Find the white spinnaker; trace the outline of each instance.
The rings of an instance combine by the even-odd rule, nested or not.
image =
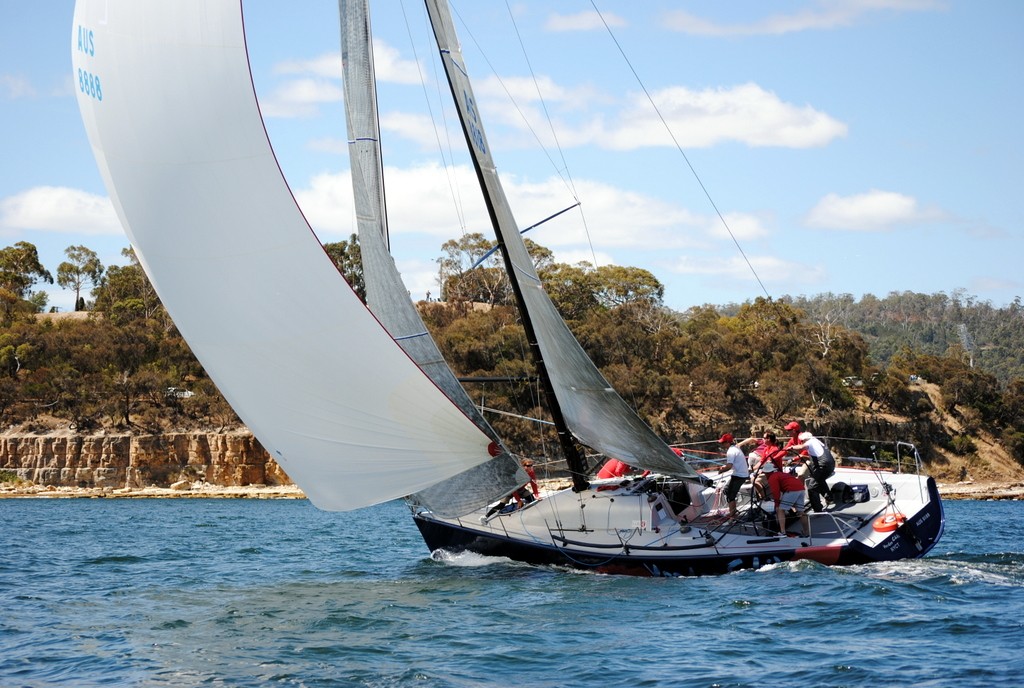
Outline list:
[[[289,475],[320,509],[346,510],[374,504],[421,490],[489,459],[490,440],[423,375],[360,302],[320,247],[285,183],[264,130],[250,76],[239,0],[78,0],[72,33],[72,54],[80,109],[97,162],[122,224],[150,280],[190,347],[234,409]]]

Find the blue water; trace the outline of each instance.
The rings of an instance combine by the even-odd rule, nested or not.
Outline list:
[[[1020,502],[948,502],[946,537],[925,560],[833,569],[805,561],[709,578],[645,579],[587,574],[467,556],[450,561],[432,561],[400,502],[344,515],[320,512],[304,501],[210,500],[0,500],[0,686],[614,686],[1019,686],[1024,680],[1024,550],[1018,527],[1024,508]]]

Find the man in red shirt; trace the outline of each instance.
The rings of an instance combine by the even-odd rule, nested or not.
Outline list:
[[[480,517],[480,523],[486,524],[494,514],[504,510],[514,498],[517,508],[521,508],[540,499],[539,488],[534,467],[533,460],[526,458],[521,461],[521,465],[529,478],[529,482],[518,488],[511,494],[505,497],[487,511],[485,515]]]
[[[779,446],[776,435],[773,432],[767,431],[762,436],[763,443],[758,446],[757,451],[761,458],[758,468],[763,468],[764,465],[769,462],[773,463],[776,469],[781,471],[783,467],[783,459],[786,455],[782,447]]]
[[[777,469],[773,461],[767,461],[762,467],[762,471],[768,474],[769,488],[774,499],[780,534],[785,534],[791,537],[798,536],[786,532],[786,514],[792,507],[799,512],[804,533],[803,537],[810,537],[810,532],[809,518],[804,510],[805,502],[804,483],[798,477]]]
[[[789,447],[799,444],[799,435],[801,431],[801,427],[800,423],[796,421],[792,421],[783,428],[791,435],[789,439],[783,448],[788,450]]]

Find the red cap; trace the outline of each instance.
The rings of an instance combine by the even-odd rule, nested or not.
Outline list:
[[[793,421],[786,425],[784,429],[788,431],[795,430],[799,430],[801,427],[799,423],[795,421]]]
[[[732,443],[734,438],[730,433],[724,433],[718,441],[719,444],[728,443]]]

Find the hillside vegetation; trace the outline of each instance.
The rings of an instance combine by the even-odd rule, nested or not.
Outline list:
[[[1024,462],[1024,376],[1022,372],[1024,317],[1019,300],[1002,309],[963,296],[892,294],[884,298],[836,296],[764,299],[721,307],[705,305],[680,313],[662,305],[663,286],[647,271],[631,267],[557,264],[544,247],[531,247],[549,291],[569,325],[613,386],[670,443],[708,441],[725,431],[740,433],[780,427],[796,417],[820,435],[914,441],[934,475],[1001,478],[1018,475]],[[21,242],[0,252],[0,422],[7,433],[221,431],[241,424],[189,350],[136,261],[104,270],[85,247],[69,247],[69,261],[58,267],[61,283],[81,289],[78,314],[45,314],[46,294],[33,289],[51,275],[34,257],[34,246]],[[493,412],[491,420],[515,450],[539,456],[556,445],[545,426],[531,420],[546,417],[520,327],[502,273],[491,261],[476,269],[469,268],[491,245],[478,234],[442,246],[440,300],[420,303],[424,318],[456,373],[466,378],[471,397]],[[342,271],[361,286],[355,238],[327,246]]]

